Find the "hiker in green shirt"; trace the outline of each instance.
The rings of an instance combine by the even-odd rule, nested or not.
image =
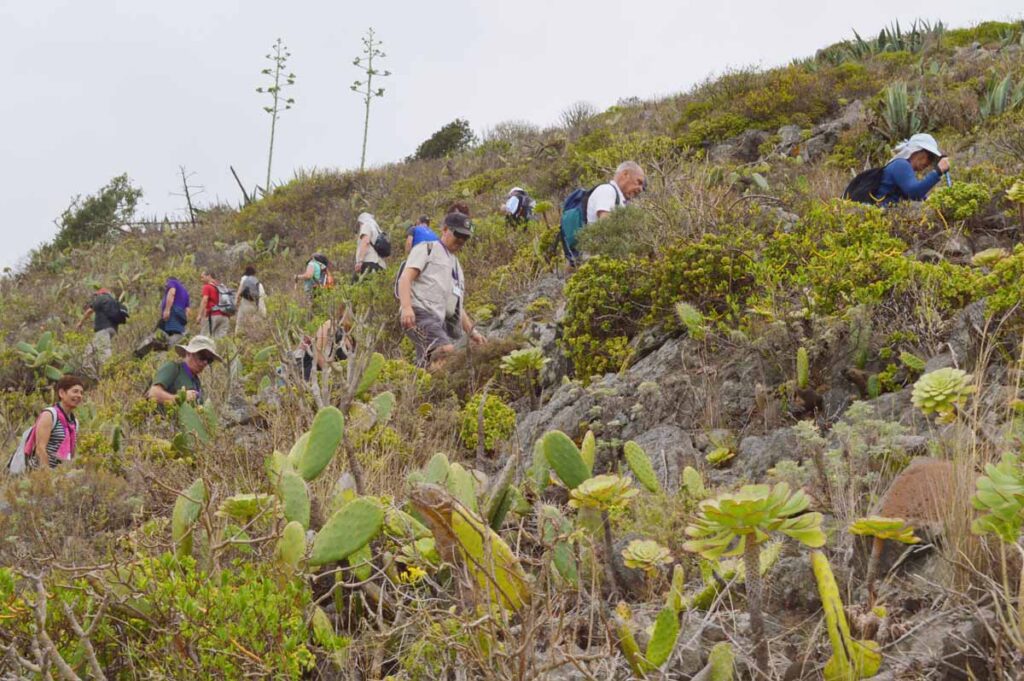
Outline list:
[[[185,391],[186,401],[201,403],[205,401],[199,376],[210,363],[223,360],[216,352],[215,341],[205,336],[200,335],[192,338],[187,345],[176,345],[175,350],[184,360],[167,362],[158,369],[147,396],[162,406],[173,403],[181,390]]]

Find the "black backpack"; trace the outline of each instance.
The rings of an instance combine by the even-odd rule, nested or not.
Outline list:
[[[378,228],[378,237],[370,244],[380,258],[388,258],[391,254],[391,243],[384,231]]]
[[[882,180],[884,166],[865,170],[854,177],[845,189],[842,198],[856,202],[872,205],[877,205],[883,199],[877,193]]]
[[[533,201],[525,191],[518,191],[513,194],[520,200],[516,210],[510,217],[518,221],[529,220],[532,216]]]

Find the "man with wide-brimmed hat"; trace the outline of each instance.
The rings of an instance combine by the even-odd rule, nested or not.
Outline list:
[[[186,344],[175,345],[175,351],[184,359],[177,361],[169,361],[158,369],[148,393],[149,398],[161,405],[166,405],[174,402],[180,392],[184,391],[185,399],[190,402],[201,403],[205,400],[199,376],[208,365],[215,361],[223,361],[217,353],[215,341],[207,336],[197,335]]]

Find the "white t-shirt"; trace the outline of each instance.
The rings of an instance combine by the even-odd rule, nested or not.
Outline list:
[[[373,244],[380,233],[380,228],[374,220],[368,220],[360,224],[359,241],[365,236],[369,237],[369,242],[365,253],[360,260],[359,255],[358,245],[357,243],[356,262],[375,263],[379,265],[383,268],[386,268],[386,264],[383,258],[381,258],[373,247]]]
[[[451,253],[439,241],[418,243],[410,252],[406,261],[406,268],[413,268],[420,271],[420,275],[412,282],[411,288],[412,306],[418,308],[428,312],[441,321],[457,311],[460,301],[465,297],[465,281],[463,271],[457,257]]]
[[[587,224],[592,223],[596,221],[598,211],[610,212],[616,208],[616,195],[618,199],[619,206],[625,205],[627,202],[625,197],[618,185],[613,181],[601,185],[594,189],[588,200],[587,211]]]

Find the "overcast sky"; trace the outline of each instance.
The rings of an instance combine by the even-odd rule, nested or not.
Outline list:
[[[278,122],[273,169],[274,181],[288,181],[296,169],[358,167],[362,130],[363,103],[348,87],[360,74],[352,64],[367,28],[373,26],[385,44],[386,96],[373,102],[367,164],[378,164],[404,158],[435,130],[457,117],[468,119],[477,131],[514,118],[550,126],[569,103],[584,99],[603,109],[626,97],[650,98],[683,91],[706,77],[732,67],[781,65],[858,31],[867,36],[896,18],[905,23],[920,17],[958,27],[993,19],[1020,19],[1020,0],[839,1],[667,0],[521,0],[505,2],[459,0],[342,2],[239,0],[0,0],[0,198],[0,266],[12,265],[56,233],[54,221],[75,194],[90,194],[125,171],[144,192],[141,214],[182,216],[178,167],[183,164],[205,190],[199,202],[239,201],[240,195],[228,168],[232,164],[249,187],[265,179],[270,118],[262,109],[267,97],[256,93],[271,45],[280,36],[293,54],[288,65],[298,78],[288,92],[297,102]]]

